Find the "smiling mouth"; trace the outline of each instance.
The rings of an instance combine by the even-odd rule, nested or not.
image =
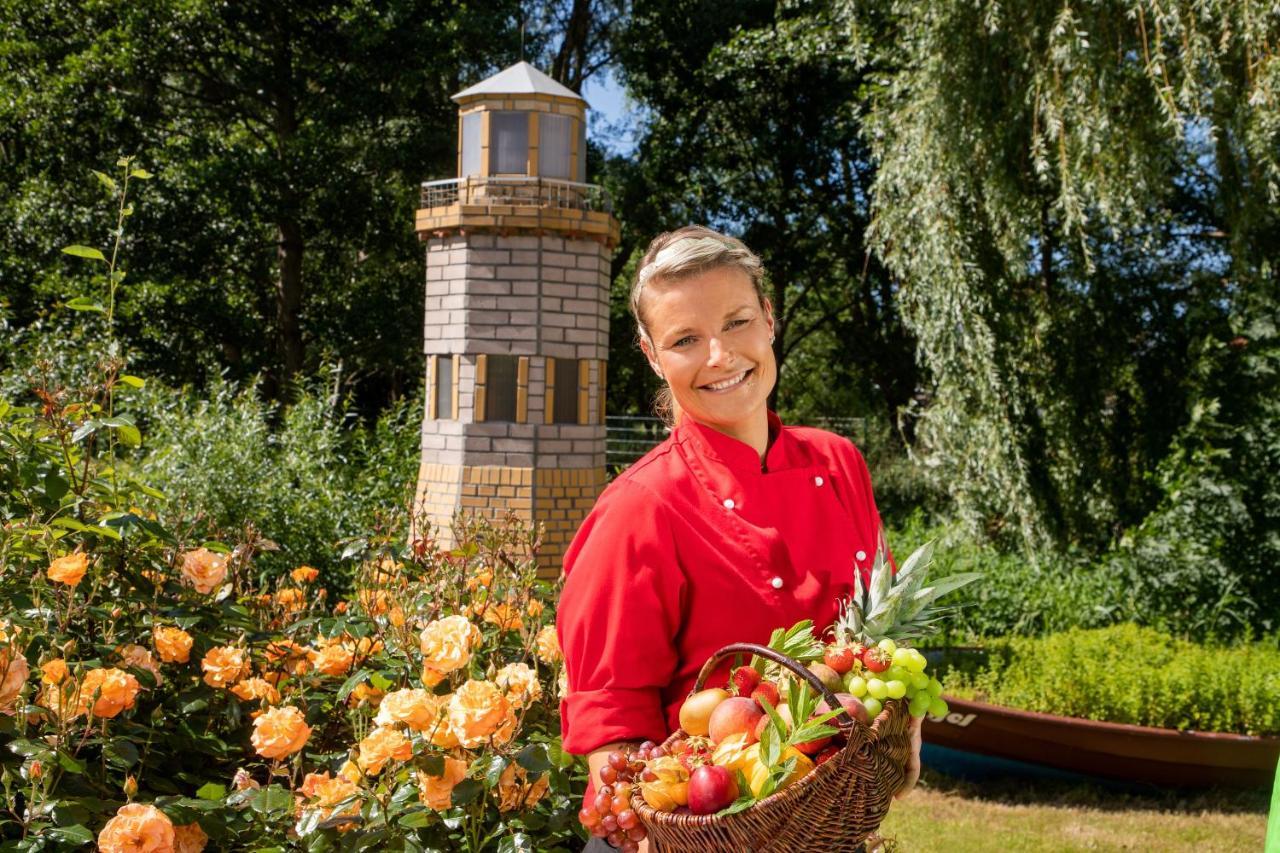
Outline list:
[[[717,392],[729,390],[742,384],[749,378],[754,371],[754,368],[750,368],[735,376],[722,381],[701,386],[701,390]]]

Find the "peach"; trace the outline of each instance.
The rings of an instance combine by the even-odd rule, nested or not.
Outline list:
[[[759,720],[764,716],[764,712],[754,700],[747,697],[732,697],[718,704],[711,714],[708,726],[708,732],[712,741],[718,744],[725,738],[735,733],[744,733],[751,737]]]

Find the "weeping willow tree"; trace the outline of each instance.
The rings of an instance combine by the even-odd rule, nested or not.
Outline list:
[[[1280,449],[1275,441],[1254,442],[1252,462],[1239,459],[1241,429],[1260,436],[1275,424],[1277,274],[1280,239],[1280,6],[1239,0],[1112,2],[954,0],[902,3],[852,5],[852,19],[873,47],[879,83],[865,127],[877,160],[872,237],[877,252],[896,277],[903,318],[918,340],[918,358],[930,376],[930,397],[919,411],[920,452],[948,486],[966,520],[1037,549],[1069,543],[1101,548],[1179,504],[1189,465],[1208,470],[1235,452],[1235,466],[1261,466],[1246,476],[1280,480]],[[1280,493],[1262,485],[1262,495],[1236,494],[1247,527],[1279,555]]]

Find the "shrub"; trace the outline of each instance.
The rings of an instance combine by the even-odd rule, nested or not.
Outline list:
[[[971,673],[954,667],[944,679],[945,690],[955,695],[1026,710],[1114,722],[1185,730],[1280,735],[1280,649],[1274,636],[1263,642],[1243,642],[1229,646],[1200,645],[1148,628],[1127,624],[1092,630],[1076,629],[1040,638],[1013,638],[985,643],[989,656],[986,665]]]

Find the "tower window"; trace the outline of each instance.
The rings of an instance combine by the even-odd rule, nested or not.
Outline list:
[[[579,361],[575,359],[556,358],[555,363],[555,396],[554,403],[553,422],[575,424],[579,423]]]
[[[473,112],[462,116],[462,154],[460,175],[464,177],[478,175],[481,170],[481,138],[482,114],[478,112]]]
[[[518,360],[517,356],[488,355],[486,373],[486,407],[485,420],[517,422],[517,364]]]
[[[529,146],[529,115],[524,112],[493,112],[490,117],[491,153],[491,174],[528,174]]]
[[[539,119],[539,176],[563,179],[571,179],[571,145],[572,119],[567,116],[548,114],[540,114]]]
[[[454,357],[449,355],[433,357],[435,372],[433,394],[435,402],[435,418],[440,419],[452,419],[454,415],[453,407],[454,387]]]

